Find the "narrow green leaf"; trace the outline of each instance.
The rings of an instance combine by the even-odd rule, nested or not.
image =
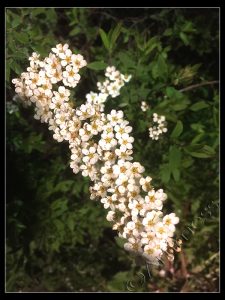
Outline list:
[[[198,144],[194,144],[184,148],[184,150],[192,156],[194,157],[201,158],[209,158],[215,155],[215,150],[211,147],[207,145]]]
[[[102,41],[106,49],[109,50],[110,46],[110,44],[107,34],[106,35],[105,31],[100,28],[99,31]]]
[[[209,107],[209,103],[208,105],[205,101],[200,101],[194,104],[190,107],[190,110],[195,111],[201,110],[205,108]]]
[[[175,111],[180,111],[186,109],[188,104],[184,102],[183,103],[179,103],[172,106],[172,109]]]
[[[94,70],[104,70],[107,66],[107,64],[103,62],[99,62],[95,61],[97,62],[93,62],[87,65],[87,68]]]
[[[168,164],[165,164],[165,166],[164,164],[162,168],[161,166],[161,173],[160,171],[162,180],[164,183],[168,183],[170,179],[171,173],[171,171]]]
[[[176,125],[171,134],[171,138],[175,138],[179,137],[183,130],[183,124],[179,119]]]
[[[122,24],[123,23],[119,22],[112,32],[110,36],[110,48],[112,48],[113,47],[115,43],[118,38],[122,28]]]
[[[197,158],[209,158],[211,155],[206,154],[202,152],[190,152],[190,155]]]
[[[70,30],[69,36],[75,36],[80,33],[81,29],[80,28],[76,26],[71,32]]]
[[[201,134],[197,134],[193,139],[191,142],[191,144],[195,144],[199,142],[205,135],[205,133],[199,133]]]
[[[178,182],[180,179],[180,170],[178,169],[173,169],[172,172],[173,176],[175,181]]]
[[[128,106],[128,103],[121,103],[117,106],[120,107],[124,107]]]
[[[145,55],[149,55],[158,45],[159,41],[158,43],[158,37],[156,36],[154,37],[153,37],[146,43],[145,50]]]
[[[180,32],[179,37],[180,35],[181,40],[183,41],[186,46],[187,44],[188,46],[189,42],[187,34],[183,33],[185,32]]]
[[[170,147],[169,158],[169,166],[171,170],[173,170],[179,167],[181,162],[181,152],[176,146],[172,146]]]

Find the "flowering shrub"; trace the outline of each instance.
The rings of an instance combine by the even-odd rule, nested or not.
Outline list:
[[[152,178],[143,176],[145,169],[139,162],[132,162],[133,145],[134,138],[129,135],[133,129],[125,119],[122,111],[112,110],[110,114],[104,114],[104,104],[109,96],[114,98],[120,94],[120,89],[131,79],[131,75],[122,75],[114,66],[106,68],[105,76],[108,78],[102,83],[98,82],[97,86],[100,92],[98,93],[91,92],[86,95],[86,103],[74,109],[70,101],[70,90],[65,87],[76,87],[80,79],[79,70],[87,64],[82,55],[78,54],[73,54],[68,45],[58,44],[42,62],[39,58],[39,54],[34,52],[30,58],[30,66],[21,74],[21,78],[11,80],[15,85],[15,90],[26,105],[35,104],[35,113],[34,118],[49,125],[49,130],[53,131],[53,138],[59,142],[68,141],[71,152],[71,161],[70,166],[75,174],[81,171],[83,176],[89,176],[94,185],[90,188],[92,200],[100,199],[105,209],[109,209],[106,219],[113,223],[113,229],[118,231],[119,236],[127,240],[124,245],[125,249],[144,256],[146,260],[156,264],[163,254],[167,251],[169,260],[173,260],[172,249],[174,245],[172,240],[175,230],[175,224],[179,223],[179,218],[172,213],[163,217],[162,208],[167,196],[162,189],[155,190],[151,183]],[[154,114],[154,121],[159,123],[157,132],[153,131],[153,139],[157,139],[159,134],[166,131],[163,122],[165,117]]]
[[[6,291],[11,292],[27,292],[138,291],[151,292],[218,291],[219,262],[218,211],[211,201],[218,201],[219,97],[218,81],[219,21],[219,9],[157,8],[136,9],[92,8],[6,8],[6,151],[7,155],[6,244]],[[110,172],[98,150],[107,147],[112,148],[101,153],[111,152],[116,156],[113,172],[119,177],[109,179],[113,187],[119,183],[120,171],[119,157],[125,152],[120,150],[118,127],[127,120],[133,129],[127,132],[132,149],[126,149],[125,167],[138,161],[145,169],[138,180],[135,176],[133,183],[140,190],[139,194],[145,203],[149,193],[143,190],[145,180],[156,192],[162,188],[167,194],[170,201],[163,201],[163,210],[149,209],[142,217],[134,200],[128,200],[128,195],[123,194],[125,208],[131,215],[124,223],[124,227],[128,227],[134,238],[137,228],[133,229],[135,213],[142,224],[143,230],[140,239],[142,256],[130,255],[124,249],[124,245],[130,249],[133,240],[121,236],[125,228],[112,229],[124,215],[122,202],[112,201],[108,197],[116,193],[109,192],[103,197],[96,197],[90,202],[90,194],[96,193],[95,184],[107,183]],[[179,219],[179,224],[176,228],[176,236],[183,241],[181,251],[173,262],[167,260],[166,256],[171,253],[169,243],[159,265],[147,270],[145,260],[149,261],[144,249],[149,238],[157,238],[145,229],[153,211],[164,212],[160,219],[175,212]],[[50,51],[62,67],[54,72],[54,65],[47,70],[50,83],[37,85],[35,79],[39,73],[26,70],[29,56],[34,52],[41,56],[31,58],[30,63],[34,65],[36,59],[47,65],[51,62],[48,51],[59,42],[70,45],[61,59],[57,52]],[[101,123],[94,124],[92,117],[81,120],[92,103],[92,97],[99,100],[105,120],[113,129],[112,145],[106,146],[106,134],[100,131]],[[117,91],[117,81],[109,78],[115,70],[108,68],[108,77],[104,75],[108,66],[114,66],[124,74],[132,74],[132,79]],[[22,98],[16,93],[12,79],[21,77],[22,72],[34,74],[16,87],[18,92],[22,92],[26,80],[30,89],[37,94]],[[154,113],[165,118],[163,122],[167,132],[160,133],[157,140],[151,139],[149,128],[160,125],[154,119]],[[69,148],[70,141],[77,129],[77,138],[90,139],[81,143],[87,145],[82,152],[81,146]],[[81,59],[78,53],[82,54],[88,64],[77,71],[76,58]],[[96,169],[99,179],[91,181],[89,165]],[[116,115],[110,113],[124,111],[117,116],[122,120],[121,124],[110,125]],[[68,122],[70,110],[74,110],[73,117],[79,119],[78,123]],[[44,103],[47,97],[50,107],[46,113],[38,102]],[[103,84],[106,80],[108,99],[95,96],[107,92]],[[59,105],[66,108],[65,112],[58,109]],[[38,66],[39,72],[45,66]],[[44,123],[42,127],[36,119]],[[114,218],[110,223],[106,218]],[[73,169],[79,172],[74,176]],[[62,112],[66,114],[64,122]],[[93,142],[92,149],[88,144]],[[145,276],[139,277],[140,272]]]

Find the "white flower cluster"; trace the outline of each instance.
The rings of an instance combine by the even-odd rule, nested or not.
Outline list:
[[[149,109],[149,105],[144,101],[142,101],[141,104],[141,109],[144,113],[145,112]]]
[[[163,133],[167,132],[168,129],[166,127],[166,121],[165,116],[160,116],[156,113],[154,113],[153,116],[153,121],[156,125],[153,126],[149,128],[149,134],[150,138],[154,140],[158,140],[160,135]]]
[[[86,102],[77,108],[73,108],[69,100],[70,92],[66,87],[75,87],[80,80],[79,69],[85,66],[86,62],[81,55],[72,54],[67,44],[63,45],[58,44],[44,61],[39,60],[39,55],[34,52],[30,58],[30,65],[26,72],[22,73],[20,79],[13,79],[16,91],[27,105],[35,103],[35,118],[48,124],[49,130],[53,130],[53,137],[59,142],[68,141],[71,152],[71,161],[70,165],[74,173],[81,171],[83,176],[89,176],[93,184],[90,188],[91,199],[95,200],[99,199],[105,209],[109,209],[106,219],[113,223],[113,229],[118,231],[118,235],[126,240],[125,249],[142,255],[148,260],[152,262],[158,259],[165,253],[172,259],[173,236],[175,231],[175,225],[179,220],[174,213],[163,216],[162,210],[163,204],[167,197],[162,189],[155,190],[151,183],[152,178],[148,176],[143,176],[144,168],[139,162],[133,162],[133,146],[134,138],[130,135],[132,128],[125,119],[122,111],[112,110],[109,114],[104,113],[104,103],[109,96],[115,97],[119,95],[120,89],[124,84],[130,80],[131,76],[121,74],[114,66],[107,68],[105,74],[107,78],[103,83],[97,83],[99,93],[90,92],[86,96]]]

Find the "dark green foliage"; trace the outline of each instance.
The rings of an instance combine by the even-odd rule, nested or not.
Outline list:
[[[218,158],[219,136],[219,92],[217,83],[194,86],[200,84],[218,80],[219,18],[217,9],[122,9],[78,8],[57,9],[53,8],[7,8],[6,13],[6,69],[7,107],[13,104],[18,110],[14,112],[7,110],[7,201],[6,205],[7,219],[7,240],[6,291],[127,291],[127,282],[132,281],[136,291],[185,291],[189,292],[218,291],[218,254],[219,250],[218,215],[218,189],[219,181]],[[146,167],[146,173],[153,177],[153,183],[156,187],[163,187],[168,195],[165,211],[176,213],[180,219],[176,236],[186,235],[187,239],[183,238],[183,251],[175,255],[174,274],[169,264],[165,264],[166,277],[160,277],[157,268],[150,278],[145,267],[137,263],[123,248],[123,241],[117,238],[109,223],[105,219],[106,212],[99,202],[89,200],[89,182],[80,175],[74,175],[69,166],[69,152],[67,144],[54,142],[46,126],[33,119],[33,110],[24,108],[13,100],[14,92],[11,80],[27,69],[29,55],[35,50],[45,57],[56,44],[68,42],[74,52],[83,54],[89,65],[83,70],[81,83],[75,90],[74,102],[79,104],[90,89],[96,91],[96,82],[103,78],[103,70],[108,65],[115,65],[121,72],[132,74],[132,80],[122,89],[119,97],[108,101],[106,110],[122,109],[133,127],[135,161],[139,161]],[[154,112],[165,115],[168,123],[168,130],[159,141],[149,140],[148,131]],[[146,113],[141,111],[141,101],[146,101],[150,107]],[[142,271],[145,276],[145,282],[140,284],[137,273]],[[192,231],[186,229],[200,220]]]

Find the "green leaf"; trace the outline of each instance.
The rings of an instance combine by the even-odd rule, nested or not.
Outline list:
[[[193,157],[200,158],[209,158],[215,155],[215,150],[211,147],[207,145],[198,144],[194,144],[184,148],[184,150],[188,153]]]
[[[182,161],[182,166],[185,168],[187,168],[191,166],[194,162],[193,158],[191,158],[190,156],[186,158]]]
[[[183,103],[179,103],[172,106],[172,108],[174,111],[178,111],[185,110],[187,108],[188,104],[184,102]]]
[[[112,48],[113,47],[115,43],[118,38],[122,28],[122,24],[123,23],[119,22],[112,32],[110,36],[110,48]]]
[[[179,37],[180,35],[181,40],[183,41],[185,45],[189,45],[189,40],[187,34],[183,33],[185,32],[180,32]]]
[[[171,173],[171,172],[170,168],[168,164],[163,165],[161,168],[161,172],[160,170],[162,180],[164,183],[168,183],[170,179]]]
[[[128,106],[128,103],[121,103],[117,106],[120,107],[124,107]]]
[[[75,36],[81,32],[81,30],[77,25],[71,32],[70,30],[69,36]]]
[[[169,158],[169,166],[171,170],[173,170],[179,167],[180,166],[181,158],[181,153],[180,148],[179,150],[176,146],[172,146],[170,147]]]
[[[106,49],[109,50],[110,48],[110,43],[107,35],[104,30],[103,31],[100,27],[99,31],[102,41]]]
[[[123,272],[119,272],[114,275],[112,279],[108,282],[107,287],[108,290],[112,292],[125,291],[126,289],[126,284],[129,279],[129,272],[125,271]]]
[[[21,23],[21,19],[18,15],[14,14],[13,15],[13,19],[11,27],[14,29],[14,28],[19,27],[17,26]]]
[[[174,33],[173,32],[171,28],[167,28],[164,32],[163,35],[166,36],[170,36]]]
[[[121,63],[128,68],[135,67],[135,65],[134,61],[130,55],[129,53],[123,52],[119,52],[118,56]]]
[[[16,39],[17,40],[22,43],[24,43],[22,44],[28,43],[29,39],[29,37],[27,33],[21,32],[16,32],[15,30],[14,35]]]
[[[32,11],[32,13],[31,13],[33,17],[37,16],[43,13],[45,13],[45,8],[33,8]]]
[[[184,97],[182,93],[177,90],[173,87],[167,87],[166,90],[166,94],[169,98],[177,100],[182,99]]]
[[[190,110],[195,111],[201,110],[205,108],[209,107],[209,103],[208,105],[205,101],[200,101],[196,103],[191,106],[190,105]]]
[[[183,28],[182,27],[183,32],[191,33],[196,31],[193,26],[193,23],[189,21],[190,22],[186,22]]]
[[[155,79],[159,78],[163,78],[165,81],[165,75],[166,75],[168,70],[167,65],[165,59],[162,54],[159,54],[157,60],[152,62],[151,67],[152,77]]]
[[[87,65],[87,68],[94,70],[104,70],[107,66],[107,64],[103,62],[97,61],[95,62],[93,62]]]
[[[16,61],[12,61],[11,66],[12,70],[15,71],[16,74],[19,75],[21,74],[22,70],[22,69],[19,64],[18,65]]]
[[[146,43],[145,50],[145,55],[149,55],[158,45],[159,41],[158,42],[158,37],[156,36],[152,38]]]
[[[179,119],[176,125],[171,134],[171,138],[175,138],[179,137],[183,130],[183,124]]]
[[[197,134],[193,139],[191,142],[191,144],[195,144],[199,142],[205,135],[205,133],[199,133],[201,134]]]
[[[167,73],[167,65],[165,61],[165,59],[161,53],[158,58],[157,65],[158,63],[159,74],[161,75],[165,75],[163,74]]]
[[[119,237],[115,237],[116,244],[121,248],[123,248],[125,241],[125,240]]]
[[[180,170],[178,169],[173,169],[172,172],[173,176],[175,181],[178,182],[180,179]]]

